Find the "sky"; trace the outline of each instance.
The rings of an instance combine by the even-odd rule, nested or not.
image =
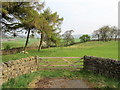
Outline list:
[[[61,27],[62,33],[63,33],[68,30],[74,30],[74,35],[83,34],[90,34],[95,30],[96,30],[105,25],[116,26],[118,26],[118,4],[119,0],[43,0],[46,4],[46,8],[49,7],[54,12],[56,12],[57,11],[60,16],[64,18],[64,20]]]

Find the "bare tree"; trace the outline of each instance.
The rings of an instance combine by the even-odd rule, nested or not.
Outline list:
[[[118,36],[118,30],[116,26],[112,26],[114,27],[111,27],[113,34],[113,35],[115,39],[116,40]]]
[[[120,38],[120,29],[118,29],[118,41]]]
[[[109,26],[104,26],[100,28],[99,31],[101,36],[101,40],[106,41],[108,41],[109,36],[108,38],[108,36],[110,28]]]
[[[119,39],[120,32],[117,28],[116,26],[111,26],[113,27],[108,26],[104,26],[100,28],[99,29],[94,31],[93,33],[93,37],[98,38],[98,40],[106,41],[110,40],[109,41],[113,39],[117,40],[117,36]]]
[[[98,42],[100,39],[100,34],[99,30],[95,30],[92,35],[93,38],[97,38]]]
[[[75,32],[73,30],[69,30],[67,31],[62,35],[63,37],[63,39],[66,45],[68,45],[74,43],[74,37],[72,36],[72,32]]]

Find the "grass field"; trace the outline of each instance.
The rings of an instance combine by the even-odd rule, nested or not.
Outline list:
[[[76,42],[80,42],[80,39],[79,38],[75,38],[74,41]]]
[[[33,50],[28,51],[28,54],[19,53],[15,54],[7,55],[3,55],[2,58],[3,62],[9,61],[10,60],[14,60],[28,57],[29,56],[49,57],[83,57],[85,55],[101,57],[109,58],[118,59],[118,42],[116,41],[105,42],[99,41],[91,41],[93,42],[88,42],[74,45],[65,47],[57,47],[53,48],[43,49],[41,51]],[[10,80],[2,85],[3,88],[9,87],[10,88],[25,88],[29,87],[29,84],[35,80],[35,79],[39,77],[42,78],[48,78],[46,77],[53,78],[63,78],[78,79],[82,79],[86,81],[90,84],[91,87],[98,88],[108,88],[106,89],[113,88],[120,88],[120,84],[119,80],[114,79],[107,77],[95,74],[92,73],[87,71],[78,71],[74,72],[67,70],[42,70],[30,74],[26,74]],[[69,61],[76,61],[77,59],[72,60],[71,58]],[[45,61],[55,61],[53,60],[48,60],[48,59]],[[57,63],[54,63],[54,65],[57,65]],[[66,63],[60,63],[61,65]],[[44,64],[43,62],[43,64],[41,63],[43,66]]]
[[[15,40],[7,41],[3,41],[2,44],[2,49],[6,49],[5,48],[8,44],[10,47],[10,48],[23,47],[24,47],[24,46],[26,39],[24,38],[11,38]],[[29,41],[28,46],[31,46],[36,44],[34,43],[39,43],[39,39],[30,38]]]
[[[10,48],[23,47],[24,47],[26,39],[27,38],[9,38],[14,40],[9,41],[3,41],[2,44],[2,49],[5,49],[8,44],[10,47]],[[37,46],[39,45],[39,39],[35,38],[30,38],[29,41],[28,46],[34,46],[32,47]],[[75,42],[80,42],[80,39],[75,38]],[[7,40],[5,38],[2,40]],[[8,39],[8,38],[7,37],[7,39]],[[62,41],[63,41],[63,40],[62,39]]]
[[[118,41],[103,42],[101,41],[91,41],[93,42],[88,42],[74,45],[65,47],[57,47],[53,48],[43,49],[41,51],[33,50],[28,51],[28,54],[18,53],[17,54],[5,55],[2,56],[2,61],[5,62],[10,60],[14,60],[29,57],[27,56],[32,56],[47,57],[82,57],[86,55],[91,56],[103,57],[108,58],[118,59]]]

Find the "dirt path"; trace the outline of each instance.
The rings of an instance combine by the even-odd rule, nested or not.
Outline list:
[[[84,81],[76,79],[65,79],[57,78],[53,78],[51,79],[48,78],[40,80],[36,83],[35,82],[35,87],[38,88],[89,88],[88,84],[87,86],[86,83]]]

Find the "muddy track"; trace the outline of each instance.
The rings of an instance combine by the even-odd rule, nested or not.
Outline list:
[[[46,78],[39,80],[35,83],[35,87],[38,88],[90,88],[83,80],[77,79],[73,79],[59,78]]]

